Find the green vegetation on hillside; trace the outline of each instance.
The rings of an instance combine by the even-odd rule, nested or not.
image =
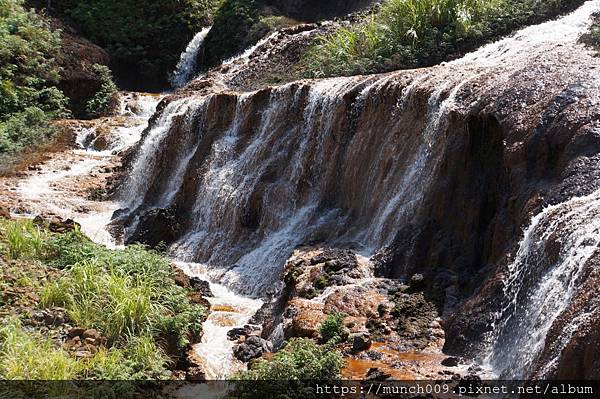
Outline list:
[[[59,32],[53,31],[47,21],[32,11],[28,11],[24,8],[22,0],[0,0],[0,159],[44,141],[54,135],[54,130],[49,125],[49,120],[66,114],[67,100],[57,87],[60,71],[55,59],[56,54],[60,50],[61,42]]]
[[[176,285],[169,261],[157,253],[140,246],[131,246],[124,250],[114,251],[93,243],[77,230],[62,234],[53,234],[29,221],[13,221],[0,219],[0,262],[3,272],[0,287],[0,309],[5,316],[0,321],[0,379],[72,379],[76,378],[120,380],[169,378],[170,356],[177,356],[199,337],[206,309],[190,302],[187,290]],[[48,312],[63,308],[70,325],[87,329],[96,329],[103,338],[92,347],[87,346],[74,350],[70,343],[51,338],[53,327],[38,330],[23,326],[32,324],[31,314],[37,309]]]
[[[341,27],[333,34],[321,37],[305,57],[307,76],[317,77],[361,74],[432,65],[470,50],[494,38],[508,33],[516,28],[541,21],[577,7],[584,0],[399,0],[386,0],[381,7],[364,22],[347,27]]]
[[[111,55],[116,73],[128,83],[145,88],[166,85],[168,73],[175,67],[181,53],[196,32],[210,23],[213,13],[223,0],[153,0],[149,1],[135,0],[114,1],[110,0],[70,0],[57,5],[61,11],[71,16],[85,34],[108,51]]]

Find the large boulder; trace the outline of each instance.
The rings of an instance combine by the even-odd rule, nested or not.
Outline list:
[[[100,89],[102,82],[93,67],[95,64],[106,65],[110,64],[110,58],[108,54],[105,50],[86,39],[79,36],[73,31],[63,26],[62,37],[62,50],[57,59],[62,69],[59,87],[70,100],[70,108],[76,117],[86,116],[86,104]]]
[[[181,231],[181,226],[176,216],[176,212],[171,208],[165,209],[152,209],[147,211],[141,215],[137,228],[133,235],[127,239],[127,244],[138,242],[149,246],[150,247],[155,247],[162,243],[167,245],[172,243],[178,238]]]
[[[272,344],[268,341],[261,338],[257,336],[250,336],[241,344],[237,345],[233,348],[234,356],[238,359],[244,362],[248,362],[253,359],[259,358],[265,353],[272,352],[273,348]]]

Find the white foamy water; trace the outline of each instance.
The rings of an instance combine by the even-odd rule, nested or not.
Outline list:
[[[573,13],[559,19],[525,28],[511,36],[485,46],[449,64],[474,64],[478,66],[489,66],[518,63],[523,59],[530,57],[532,53],[549,45],[554,47],[566,44],[573,44],[579,39],[581,35],[587,32],[591,23],[591,16],[600,10],[600,1],[592,0],[585,3]]]
[[[145,195],[151,188],[148,184],[148,173],[153,170],[158,156],[160,155],[160,149],[173,123],[176,118],[184,117],[192,106],[196,105],[199,100],[192,97],[192,98],[181,99],[171,102],[167,106],[162,112],[159,118],[145,136],[136,153],[136,159],[126,181],[125,188],[121,195],[121,201],[124,207],[133,210],[143,203]]]
[[[223,285],[211,282],[210,288],[215,297],[208,298],[211,305],[211,311],[206,321],[203,325],[203,335],[201,343],[194,346],[195,355],[201,359],[208,380],[223,379],[234,372],[245,369],[245,365],[234,358],[233,349],[235,342],[227,339],[227,332],[232,329],[244,327],[255,313],[259,310],[263,303],[261,300],[247,298],[235,293]],[[210,278],[204,265],[190,263],[176,262],[177,266],[189,276],[197,277],[210,282]]]
[[[504,295],[508,303],[497,316],[497,324],[492,332],[490,351],[485,362],[501,377],[512,379],[527,379],[537,357],[544,348],[548,331],[556,319],[569,305],[580,283],[579,279],[586,263],[597,250],[600,244],[600,190],[587,196],[575,198],[560,204],[548,207],[535,217],[526,231],[514,261],[509,265],[504,283]],[[564,347],[578,326],[586,318],[585,313],[569,324],[570,333],[563,330],[563,335],[554,345],[553,352],[554,360],[550,364],[556,363]],[[555,261],[548,260],[547,245],[558,245],[560,249]]]
[[[204,45],[205,40],[212,27],[206,27],[196,34],[187,46],[184,52],[181,54],[180,59],[175,69],[169,78],[172,88],[181,88],[191,80],[192,80],[197,70],[198,64],[198,56]]]
[[[111,247],[115,247],[114,238],[105,230],[114,211],[120,208],[117,202],[103,202],[88,200],[78,187],[80,179],[88,178],[91,173],[100,173],[100,169],[105,165],[109,165],[114,153],[129,147],[138,141],[160,98],[154,95],[132,94],[121,94],[121,109],[126,121],[124,125],[113,128],[109,134],[110,145],[106,150],[98,151],[93,148],[97,126],[82,129],[75,140],[80,149],[68,151],[61,156],[41,165],[41,170],[20,183],[16,190],[20,196],[32,203],[33,213],[53,213],[61,217],[73,219],[80,224],[83,232],[96,242]]]
[[[240,54],[229,59],[223,62],[223,65],[230,65],[236,63],[240,63],[244,65],[248,63],[251,56],[260,48],[269,42],[273,38],[279,34],[275,31],[261,39],[254,45],[250,47]]]

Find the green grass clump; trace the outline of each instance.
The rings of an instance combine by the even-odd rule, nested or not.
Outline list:
[[[75,378],[79,371],[79,366],[76,360],[65,351],[59,348],[54,348],[51,341],[40,336],[26,333],[18,320],[14,319],[4,320],[4,324],[0,326],[0,378],[8,380],[19,380],[23,379],[38,380],[70,380]]]
[[[318,77],[363,74],[431,65],[459,55],[488,41],[522,26],[539,22],[575,8],[584,1],[554,0],[550,1],[534,0],[386,0],[378,11],[371,15],[363,22],[347,27],[340,27],[332,34],[320,37],[318,41],[304,57],[308,77]]]
[[[93,243],[76,231],[66,234],[53,236],[49,243],[50,263],[65,269],[65,275],[45,288],[41,296],[44,306],[65,306],[70,317],[81,325],[98,329],[112,341],[118,342],[130,336],[141,335],[152,335],[159,339],[174,339],[178,347],[183,348],[201,332],[201,322],[206,312],[202,306],[190,304],[185,290],[175,284],[169,261],[158,253],[147,249],[139,244],[120,251],[112,251]]]
[[[94,243],[77,230],[63,234],[54,234],[39,228],[29,221],[12,221],[0,219],[0,257],[13,259],[19,267],[36,269],[47,268],[54,271],[31,288],[39,294],[39,305],[43,308],[64,307],[72,325],[97,329],[109,342],[90,358],[74,359],[70,353],[55,347],[50,347],[51,343],[13,323],[7,324],[0,348],[0,359],[6,359],[6,371],[2,371],[9,378],[37,379],[51,375],[52,371],[43,369],[57,362],[65,364],[55,370],[70,378],[130,380],[134,379],[163,379],[169,377],[170,356],[177,357],[201,334],[201,324],[206,315],[206,309],[200,305],[192,304],[185,289],[176,285],[169,259],[138,244],[116,252]],[[12,359],[22,355],[29,356],[33,365],[37,356],[45,356],[46,351],[50,360],[41,359],[39,370],[31,371],[27,362],[20,368]],[[8,270],[10,281],[6,283],[8,288],[21,284],[21,276]],[[28,353],[37,345],[45,351]],[[9,306],[15,299],[8,298],[1,303]]]
[[[46,246],[46,241],[48,234],[30,221],[21,222],[15,221],[5,221],[0,224],[0,234],[4,237],[3,246],[10,259],[32,259],[44,257]]]
[[[285,347],[274,355],[272,359],[268,360],[261,359],[253,363],[248,371],[238,373],[234,377],[237,381],[232,397],[243,399],[274,397],[299,398],[307,398],[314,397],[313,390],[302,385],[301,381],[323,381],[339,379],[344,362],[343,357],[329,345],[319,345],[310,339],[302,338],[292,338]]]

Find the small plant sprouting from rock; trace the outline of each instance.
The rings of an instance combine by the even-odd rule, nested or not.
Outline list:
[[[328,315],[321,325],[319,329],[320,336],[323,342],[331,342],[338,343],[344,341],[348,336],[348,332],[344,324],[344,320],[346,316],[342,313],[334,313]]]

